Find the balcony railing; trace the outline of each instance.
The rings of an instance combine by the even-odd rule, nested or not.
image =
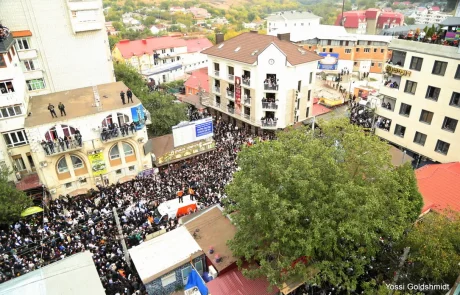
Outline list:
[[[232,98],[233,100],[234,96],[234,92],[232,91],[227,91],[227,96],[228,98]]]
[[[41,145],[45,153],[45,156],[52,156],[70,152],[78,150],[82,148],[83,144],[81,135],[77,134],[70,139],[66,138],[65,140],[60,140],[50,141],[52,140],[44,141],[44,139],[41,143]]]
[[[127,124],[122,127],[104,128],[100,129],[100,137],[103,142],[109,142],[118,140],[122,138],[132,137],[137,133],[136,126],[134,123],[129,125]]]
[[[278,85],[272,85],[264,83],[264,90],[273,91],[277,91],[278,89]]]
[[[250,120],[250,114],[243,114],[243,117],[248,120]]]
[[[218,77],[220,73],[218,70],[214,70],[214,75]]]
[[[394,81],[386,81],[383,83],[383,87],[390,88],[390,89],[399,90],[400,84],[398,82]]]
[[[244,104],[249,105],[251,104],[251,98],[249,97],[250,98],[245,98],[244,100]]]
[[[276,127],[277,125],[277,119],[262,119],[261,121],[261,125],[264,127]]]
[[[0,53],[7,52],[14,42],[14,40],[8,29],[4,28],[6,29],[0,29]]]
[[[250,86],[250,78],[246,78],[248,79],[243,79],[242,84],[248,86]]]
[[[277,106],[276,102],[262,102],[262,108],[265,109],[278,109],[278,104]]]
[[[220,87],[215,87],[217,86],[213,87],[214,92],[221,94],[220,93]]]
[[[229,113],[234,114],[235,110],[234,108],[228,106],[227,109]]]
[[[214,102],[214,106],[218,108],[220,108],[221,104],[220,102]]]
[[[234,75],[232,74],[228,74],[228,79],[233,81],[234,79]]]

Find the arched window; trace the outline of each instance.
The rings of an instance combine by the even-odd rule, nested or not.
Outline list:
[[[117,113],[118,121],[119,126],[123,126],[125,123],[129,123],[129,116],[126,115],[121,113]]]
[[[59,160],[57,164],[57,168],[59,173],[64,173],[69,171],[69,169],[66,161],[65,156],[63,157]]]
[[[130,144],[123,142],[122,143],[124,154],[126,156],[133,155],[134,153],[133,147]]]
[[[60,125],[62,132],[66,138],[67,137],[76,134],[76,130],[74,127],[66,125]],[[56,127],[51,127],[45,134],[45,138],[48,142],[48,140],[54,141],[53,140],[58,138],[58,133],[56,129]]]
[[[68,136],[76,134],[75,128],[67,125],[61,125],[63,132],[65,137],[69,137]]]
[[[70,156],[72,163],[72,165],[74,170],[79,169],[84,167],[84,163],[83,162],[79,157],[72,155]]]
[[[112,116],[113,115],[110,115],[106,117],[102,122],[102,126],[105,127],[109,127],[107,126],[113,123]]]
[[[120,158],[120,154],[119,149],[117,144],[116,144],[110,149],[109,156],[110,156],[110,160],[112,160]]]
[[[45,138],[48,142],[50,140],[52,141],[58,137],[56,130],[56,127],[53,127],[49,129],[45,134]]]

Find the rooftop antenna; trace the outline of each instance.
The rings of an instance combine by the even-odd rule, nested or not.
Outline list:
[[[97,109],[98,111],[102,111],[102,105],[100,101],[100,98],[97,86],[95,85],[93,85],[93,91],[94,101],[94,105]]]

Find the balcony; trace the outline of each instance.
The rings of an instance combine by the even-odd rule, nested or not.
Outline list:
[[[213,91],[216,93],[220,94],[221,92],[220,91],[220,87],[215,86],[214,88],[213,86]]]
[[[234,107],[227,106],[227,109],[228,113],[233,114],[235,113],[235,111]]]
[[[262,109],[267,109],[274,110],[278,109],[278,106],[276,102],[269,102],[265,100],[262,100]]]
[[[383,98],[381,98],[381,103],[378,109],[381,110],[392,112],[394,112],[394,111],[396,104],[396,99],[387,96],[383,96]]]
[[[265,118],[264,120],[264,117],[261,121],[261,123],[262,127],[275,128],[276,128],[277,124],[277,119],[275,118],[276,119],[269,118]]]
[[[22,50],[18,51],[18,56],[20,60],[27,60],[36,59],[38,55],[38,53],[36,49],[30,49],[26,50]]]
[[[219,108],[221,107],[221,103],[219,102],[215,102],[213,103],[214,107]]]
[[[103,28],[103,23],[99,21],[83,22],[74,21],[73,23],[72,21],[72,26],[75,34],[76,33],[89,31],[102,30]]]
[[[220,72],[218,71],[220,70],[214,70],[214,76],[219,77]]]
[[[78,151],[78,150],[82,149],[83,145],[81,134],[80,136],[75,135],[71,140],[61,141],[49,141],[51,140],[46,141],[42,140],[41,145],[45,153],[45,156],[49,157],[63,154],[74,151]]]
[[[390,130],[391,126],[392,120],[381,116],[379,116],[375,123],[375,128],[379,128],[380,129],[388,132]]]
[[[95,0],[68,0],[68,2],[67,2],[69,10],[74,11],[91,10],[95,10],[100,8],[99,1]]]
[[[132,125],[126,125],[122,127],[112,128],[105,128],[99,129],[101,141],[106,142],[112,142],[125,138],[135,137],[137,131],[136,127],[133,123]]]
[[[264,84],[264,90],[269,91],[278,91],[278,86],[280,85],[276,85],[265,83]]]
[[[250,120],[250,114],[243,114],[244,119],[249,120]]]
[[[29,71],[24,72],[24,76],[26,80],[30,80],[43,78],[44,76],[43,71],[39,69],[35,69],[37,70]]]
[[[228,74],[228,78],[229,80],[234,81],[234,74]]]
[[[234,92],[229,90],[226,91],[227,97],[227,98],[232,99],[234,99]]]
[[[248,98],[244,98],[243,102],[244,102],[245,105],[251,105],[251,99],[249,96]]]
[[[1,36],[2,33],[6,35],[7,36],[0,37],[0,47],[0,53],[4,53],[7,52],[14,43],[14,40],[12,36],[7,29],[0,29],[0,36]]]

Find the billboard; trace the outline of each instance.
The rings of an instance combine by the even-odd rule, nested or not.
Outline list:
[[[156,161],[156,166],[161,166],[167,164],[171,162],[178,161],[202,153],[210,151],[216,147],[215,141],[208,141],[206,142],[201,142],[189,144],[189,145],[173,149],[173,150],[160,157]]]
[[[105,164],[104,156],[102,152],[100,152],[98,153],[89,155],[89,158],[88,156],[91,165],[92,171],[93,176],[96,176],[107,173],[106,162]]]
[[[235,76],[235,102],[237,105],[241,105],[241,77],[239,77]]]
[[[146,117],[145,111],[143,105],[139,105],[135,107],[132,107],[131,109],[132,119],[135,124],[136,128],[136,130],[140,130],[145,127]]]
[[[176,126],[172,127],[174,142],[174,147],[185,145],[193,142],[209,138],[213,136],[213,122],[211,117],[191,122],[184,122]]]
[[[318,61],[318,69],[321,70],[337,70],[338,68],[339,54],[337,53],[330,53],[322,52],[318,54],[324,58]]]

